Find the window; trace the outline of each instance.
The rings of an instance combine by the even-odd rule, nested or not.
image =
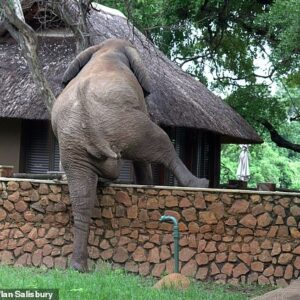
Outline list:
[[[51,129],[51,127],[47,121],[31,121],[23,121],[22,138],[22,155],[21,159],[23,168],[22,168],[25,173],[46,173],[50,171],[59,171],[59,150],[58,143]]]

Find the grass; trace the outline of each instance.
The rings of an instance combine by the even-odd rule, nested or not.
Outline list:
[[[0,289],[26,289],[35,288],[48,289],[52,288],[59,289],[59,299],[73,299],[87,300],[106,299],[117,299],[130,300],[128,299],[152,300],[156,299],[163,300],[201,299],[202,300],[244,300],[262,294],[270,289],[270,287],[252,286],[247,285],[238,287],[208,283],[204,283],[193,281],[191,287],[184,291],[169,289],[158,290],[151,288],[157,280],[153,278],[144,278],[134,275],[129,274],[120,269],[113,270],[108,267],[102,267],[98,270],[92,273],[82,274],[75,271],[69,270],[64,271],[60,270],[47,270],[36,268],[16,268],[5,266],[0,266]]]

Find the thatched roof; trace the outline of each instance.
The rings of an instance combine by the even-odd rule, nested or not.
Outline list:
[[[146,99],[152,120],[161,125],[191,127],[210,131],[220,134],[223,142],[242,143],[258,143],[262,141],[253,129],[244,119],[218,97],[211,92],[202,84],[181,70],[176,64],[172,62],[149,41],[123,17],[100,11],[92,11],[89,18],[89,26],[93,44],[99,43],[105,39],[113,37],[124,38],[133,42],[138,49],[148,69],[152,83],[152,94]],[[0,117],[32,119],[45,119],[49,117],[44,105],[36,94],[35,88],[19,48],[13,40],[8,38],[0,40]],[[43,66],[45,74],[51,85],[55,94],[59,94],[62,88],[60,84],[62,75],[68,64],[74,57],[74,42],[72,38],[59,38],[57,33],[54,37],[40,38],[39,53]]]

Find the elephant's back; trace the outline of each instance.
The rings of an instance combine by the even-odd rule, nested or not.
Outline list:
[[[79,83],[76,87],[77,91],[76,92],[77,96],[75,96],[87,110],[95,111],[96,109],[103,110],[103,108],[115,110],[122,109],[120,110],[129,109],[137,109],[146,112],[146,106],[142,89],[135,77],[131,72],[124,71],[117,74],[114,72],[100,72],[96,74],[92,74],[81,79]]]

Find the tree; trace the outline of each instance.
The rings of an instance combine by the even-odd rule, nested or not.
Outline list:
[[[47,81],[44,76],[39,61],[37,54],[37,38],[32,28],[26,24],[20,0],[3,0],[0,7],[4,14],[4,24],[7,29],[14,38],[18,41],[22,48],[33,77],[33,79],[45,103],[48,110],[51,111],[52,105],[54,102],[55,98],[49,86]]]
[[[133,1],[103,0],[102,4],[113,6],[126,12],[132,22],[141,30],[166,54],[188,72],[217,92],[229,97],[225,100],[245,117],[257,130],[262,131],[262,126],[269,131],[274,142],[279,146],[287,146],[298,153],[299,147],[288,142],[278,133],[279,125],[293,120],[297,122],[300,118],[298,98],[291,97],[289,89],[300,84],[300,49],[299,45],[300,35],[300,2],[296,0],[251,0],[247,1],[233,0],[141,0]],[[278,83],[289,97],[283,104],[282,98],[273,95],[269,85]],[[258,63],[268,64],[264,73],[258,72]],[[289,113],[293,110],[293,116]]]
[[[23,51],[32,75],[33,79],[42,98],[49,112],[51,111],[55,98],[50,88],[48,83],[43,74],[37,53],[37,37],[34,30],[27,24],[23,12],[22,5],[28,4],[26,0],[3,0],[0,5],[0,11],[3,18],[3,23],[5,27],[10,33],[19,43]],[[87,13],[91,0],[67,0],[65,1],[51,1],[43,3],[43,9],[51,11],[60,17],[72,30],[76,39],[77,52],[80,52],[89,46],[89,37],[87,27]]]

